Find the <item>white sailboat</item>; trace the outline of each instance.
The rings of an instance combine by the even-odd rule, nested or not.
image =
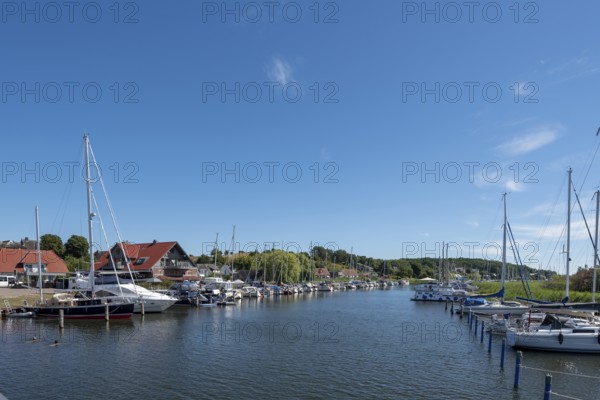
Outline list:
[[[410,300],[417,301],[442,302],[449,301],[456,302],[466,298],[472,294],[451,283],[449,279],[449,271],[447,270],[448,244],[442,244],[441,254],[439,261],[439,280],[431,278],[426,278],[419,280],[423,283],[416,284],[414,288],[415,292],[413,298]]]
[[[89,251],[91,286],[91,290],[75,292],[59,293],[55,293],[49,301],[44,302],[42,294],[41,269],[41,260],[38,237],[38,263],[40,294],[40,300],[38,304],[31,309],[36,317],[53,318],[59,318],[61,313],[67,319],[101,319],[106,317],[107,310],[111,319],[118,318],[130,318],[133,312],[134,306],[134,302],[130,300],[121,298],[117,302],[112,299],[101,299],[94,296],[93,276],[94,272],[94,259],[92,225],[92,221],[96,214],[92,212],[90,163],[89,154],[89,143],[87,133],[84,137],[86,164],[86,180],[87,214],[89,238]],[[37,207],[36,209],[36,228],[38,225]]]
[[[507,343],[512,347],[536,350],[579,353],[589,353],[600,354],[600,327],[591,320],[583,318],[576,318],[572,315],[559,315],[547,313],[540,325],[535,327],[517,328],[508,328],[506,332]],[[563,313],[572,314],[574,311],[564,310]],[[576,313],[581,316],[581,311]]]
[[[566,303],[536,305],[535,308],[548,311],[542,323],[538,326],[510,327],[506,331],[507,342],[511,347],[539,350],[579,353],[591,353],[600,354],[600,326],[593,319],[594,310],[590,310],[588,319],[575,319],[574,316],[586,315],[585,311],[571,307]],[[568,300],[569,292],[570,233],[571,193],[571,168],[568,172],[567,232],[566,245],[566,297]]]
[[[504,293],[506,274],[506,264],[507,232],[508,226],[506,208],[506,193],[504,193],[503,198],[504,217],[503,224],[503,235],[502,258],[501,285],[501,290],[498,292],[500,300],[493,302],[488,302],[480,296],[472,296],[473,299],[483,300],[474,305],[470,304],[468,298],[461,306],[461,311],[464,313],[473,312],[473,313],[490,315],[497,314],[502,314],[521,315],[528,311],[528,307],[517,302],[508,302],[504,301]],[[491,295],[487,295],[486,297],[491,297]]]
[[[80,277],[73,278],[70,282],[70,287],[79,290],[87,290],[91,292],[93,297],[107,302],[118,303],[134,303],[134,313],[142,313],[142,304],[144,312],[152,313],[156,313],[164,311],[176,303],[178,299],[163,293],[154,292],[135,284],[131,272],[129,261],[127,259],[127,265],[131,278],[130,282],[121,282],[115,270],[114,282],[106,283],[94,275],[94,260],[93,251],[90,250],[90,272],[86,278]],[[91,148],[89,142],[88,136],[84,135],[84,141],[86,158],[86,162],[88,166],[88,175],[86,182],[88,197],[88,207],[90,216],[89,231],[90,249],[92,243],[92,229],[91,220],[96,214],[91,211],[92,198],[91,181],[89,174],[89,166],[91,161],[95,166],[97,164],[92,151],[91,155],[93,159],[90,159]],[[120,235],[117,230],[117,233],[121,250],[126,258],[126,253]],[[112,255],[109,251],[109,256],[111,260],[111,264],[115,265]],[[105,240],[108,246],[108,239],[105,234]],[[113,221],[112,209],[109,207]],[[100,219],[100,225],[103,230],[102,222]],[[100,182],[103,178],[99,176]]]

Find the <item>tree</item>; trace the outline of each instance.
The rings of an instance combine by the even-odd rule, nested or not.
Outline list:
[[[62,240],[59,236],[51,234],[45,234],[40,237],[40,246],[41,250],[51,250],[59,256],[63,256],[65,249]]]
[[[88,240],[84,236],[72,235],[65,244],[65,256],[69,255],[75,258],[82,258],[86,256],[88,252],[89,246]]]
[[[578,291],[582,291],[589,292],[592,290],[593,280],[593,269],[589,268],[583,268],[579,267],[578,270],[574,276],[572,276],[570,286],[573,290]]]
[[[196,263],[201,264],[210,264],[214,261],[214,257],[212,257],[208,255],[203,254],[197,258]]]
[[[78,271],[85,270],[89,270],[89,260],[86,260],[82,258],[76,258],[70,255],[66,255],[64,259],[65,262],[69,271],[73,272]]]

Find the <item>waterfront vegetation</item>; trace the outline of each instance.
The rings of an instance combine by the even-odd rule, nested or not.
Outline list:
[[[555,302],[559,302],[563,300],[565,296],[565,276],[557,276],[548,281],[532,281],[528,283],[531,289],[534,299]],[[517,300],[516,297],[525,297],[525,293],[523,288],[523,284],[519,281],[511,281],[505,283],[505,300]],[[592,301],[592,296],[591,291],[584,291],[570,290],[569,302],[588,302]],[[481,282],[477,283],[480,293],[493,293],[499,291],[501,283],[496,281],[494,282]]]

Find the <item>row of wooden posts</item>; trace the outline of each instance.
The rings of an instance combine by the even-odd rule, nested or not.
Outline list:
[[[59,313],[59,327],[60,329],[64,329],[64,310],[60,308]],[[104,319],[108,322],[110,318],[109,308],[109,304],[107,302],[105,305],[105,315]],[[143,317],[145,314],[145,309],[144,304],[142,301],[140,304],[140,313]]]
[[[520,374],[523,358],[523,354],[521,350],[517,351],[516,360],[514,380],[514,389],[518,390],[520,381]],[[545,379],[544,395],[543,400],[551,400],[552,374],[546,374]],[[478,331],[478,317],[471,311],[467,314],[469,329],[472,330],[474,322],[474,331],[476,335]],[[501,344],[500,364],[500,368],[503,372],[504,367],[506,348],[506,341],[503,337]],[[492,333],[490,329],[488,333],[488,353],[492,353]],[[480,343],[483,343],[484,339],[485,325],[485,321],[481,321]],[[451,302],[450,309],[451,313],[454,314],[454,302]],[[460,311],[460,317],[463,318],[463,310],[461,306]],[[448,308],[448,302],[446,302],[446,311]]]

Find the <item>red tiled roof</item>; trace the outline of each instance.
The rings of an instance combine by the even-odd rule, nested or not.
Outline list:
[[[37,264],[37,252],[32,250],[22,249],[0,248],[0,273],[13,273],[16,271],[22,271],[25,264]],[[68,269],[63,259],[59,257],[51,250],[41,250],[41,262],[46,265],[46,273],[62,274],[66,274]]]
[[[202,280],[202,278],[198,276],[190,276],[174,277],[170,276],[158,275],[156,277],[164,281],[164,280],[177,281],[185,281],[183,280],[192,281],[198,281]]]
[[[124,250],[131,263],[131,269],[134,271],[142,271],[147,270],[159,262],[162,257],[178,244],[177,242],[152,242],[150,243],[143,243],[137,244],[127,243],[123,243]],[[101,267],[107,265],[110,260],[108,252],[105,252],[95,264],[96,267],[100,266]],[[142,258],[148,258],[141,264],[136,264],[136,260],[141,259]],[[113,251],[119,247],[119,243],[114,245],[111,251]]]

